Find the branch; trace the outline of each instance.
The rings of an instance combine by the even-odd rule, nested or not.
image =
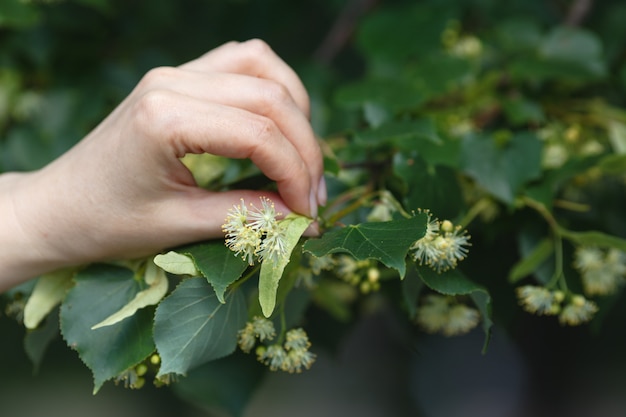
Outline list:
[[[329,64],[334,58],[348,42],[357,25],[359,18],[376,4],[378,0],[352,0],[346,5],[337,18],[323,41],[314,53],[314,59],[323,64]]]
[[[575,0],[572,4],[567,15],[565,19],[565,24],[571,26],[580,26],[583,21],[589,13],[592,7],[593,0]]]

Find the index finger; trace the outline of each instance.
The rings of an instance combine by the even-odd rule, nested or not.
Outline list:
[[[276,81],[286,88],[301,111],[308,117],[310,116],[310,107],[309,98],[305,88],[295,71],[280,58],[263,40],[253,39],[245,42],[229,42],[212,50],[198,58],[180,66],[184,69],[202,72],[226,72],[247,75]]]

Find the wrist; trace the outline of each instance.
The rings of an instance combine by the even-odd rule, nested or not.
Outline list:
[[[0,229],[0,292],[46,272],[65,266],[63,261],[46,248],[45,237],[32,231],[37,229],[36,224],[38,217],[43,211],[35,200],[38,193],[32,186],[37,173],[6,173],[0,175],[0,217],[2,225]]]

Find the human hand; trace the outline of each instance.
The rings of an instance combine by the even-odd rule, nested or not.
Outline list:
[[[17,181],[12,187],[13,205],[21,241],[26,243],[38,270],[107,259],[145,256],[171,246],[219,236],[226,211],[243,198],[247,201],[258,201],[259,195],[268,195],[283,214],[293,211],[316,217],[318,204],[324,204],[326,196],[321,153],[308,119],[309,107],[307,93],[296,74],[262,41],[253,40],[243,43],[228,43],[195,60],[176,68],[160,68],[150,71],[124,101],[97,127],[75,147],[40,171],[14,176]],[[215,193],[197,187],[191,174],[178,159],[188,153],[208,153],[233,158],[250,158],[266,176],[277,183],[278,195],[249,190]]]

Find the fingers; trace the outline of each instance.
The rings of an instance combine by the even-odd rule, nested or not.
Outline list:
[[[323,168],[321,152],[313,131],[308,120],[295,103],[289,92],[283,85],[276,82],[243,75],[218,73],[203,74],[191,71],[185,71],[174,68],[160,68],[150,72],[142,82],[145,89],[154,91],[175,89],[175,92],[184,94],[209,103],[219,103],[226,106],[243,109],[255,114],[271,119],[279,129],[284,137],[291,142],[306,166],[313,190],[317,195]]]
[[[214,49],[197,59],[184,64],[179,68],[206,73],[213,72],[236,73],[275,81],[286,87],[302,112],[308,117],[310,109],[309,98],[305,88],[296,73],[264,42],[258,39],[254,39],[243,43],[231,42]]]
[[[280,195],[287,205],[294,211],[315,217],[317,208],[317,185],[313,186],[309,169],[294,144],[285,137],[278,126],[272,119],[243,109],[201,100],[171,91],[157,90],[143,95],[136,105],[133,118],[139,131],[145,132],[157,142],[164,141],[173,152],[172,162],[178,163],[177,158],[189,153],[208,153],[233,158],[250,158],[268,178],[276,181]]]

